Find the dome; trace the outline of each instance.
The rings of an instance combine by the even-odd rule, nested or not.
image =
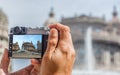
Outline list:
[[[46,21],[44,25],[47,26],[50,24],[58,23],[57,22],[57,21],[54,16],[55,16],[54,11],[53,13],[53,8],[51,8],[51,10],[49,14],[49,17]]]
[[[51,17],[47,19],[45,23],[45,26],[49,26],[47,25],[52,24],[57,23],[56,19],[53,17]]]

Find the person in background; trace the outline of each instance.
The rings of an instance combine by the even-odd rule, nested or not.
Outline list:
[[[40,60],[31,59],[31,64],[28,66],[16,72],[12,73],[8,73],[8,68],[10,60],[10,58],[8,56],[8,51],[9,50],[5,49],[2,60],[1,59],[0,70],[0,75],[70,75],[72,74],[72,70],[75,59],[75,50],[73,46],[72,40],[70,32],[70,28],[67,26],[60,24],[53,24],[49,26],[50,30],[50,34],[48,39],[48,43],[46,51],[42,59]],[[59,33],[59,38],[58,35],[58,31]]]

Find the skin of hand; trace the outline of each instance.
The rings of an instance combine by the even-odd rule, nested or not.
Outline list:
[[[72,71],[72,69],[75,59],[75,49],[74,49],[72,40],[70,32],[70,28],[67,26],[60,24],[54,24],[49,26],[51,30],[50,29],[50,34],[48,39],[48,43],[46,51],[43,57],[40,69],[40,75],[71,75]],[[58,33],[59,31],[59,35]]]
[[[38,75],[39,72],[37,72],[41,70],[38,69],[38,65],[40,68],[40,64],[41,64],[39,60],[39,64],[37,60],[33,59],[31,61],[31,65],[28,66],[20,70],[13,73],[8,73],[8,69],[10,61],[10,58],[8,56],[8,51],[9,50],[5,49],[1,62],[0,67],[0,75]]]

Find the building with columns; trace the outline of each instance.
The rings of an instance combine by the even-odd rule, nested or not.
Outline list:
[[[67,25],[71,28],[71,32],[75,49],[76,49],[77,57],[74,68],[84,68],[85,64],[85,50],[84,37],[86,32],[89,27],[92,27],[92,41],[93,51],[95,59],[95,69],[103,69],[112,70],[116,70],[120,71],[120,38],[119,40],[120,36],[120,20],[118,16],[117,8],[114,5],[112,16],[113,16],[111,20],[107,22],[105,19],[105,17],[96,17],[89,15],[82,15],[69,18],[62,18],[61,23],[65,25]]]
[[[100,17],[96,17],[91,15],[87,15],[83,14],[79,16],[77,15],[73,16],[75,17],[70,17],[68,18],[62,17],[60,23],[65,24],[63,25],[68,25],[71,29],[72,38],[76,52],[76,59],[75,63],[74,68],[83,69],[84,69],[85,65],[85,48],[84,37],[86,32],[89,27],[92,27],[92,43],[95,62],[94,67],[95,65],[95,69],[115,70],[120,71],[120,39],[119,41],[120,35],[120,20],[118,16],[117,8],[114,5],[112,15],[112,19],[110,21],[106,21],[105,16],[105,15]],[[50,17],[47,21],[46,19],[45,26],[46,26],[52,23],[56,23],[55,20],[51,19],[51,15],[50,16]],[[51,14],[51,12],[49,13]],[[52,21],[54,22],[51,22]]]

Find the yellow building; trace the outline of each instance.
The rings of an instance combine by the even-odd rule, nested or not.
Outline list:
[[[24,42],[22,45],[22,49],[30,51],[36,51],[36,50],[32,42]]]
[[[14,43],[13,42],[12,49],[13,51],[17,51],[21,49],[20,48],[18,44],[18,42]]]

